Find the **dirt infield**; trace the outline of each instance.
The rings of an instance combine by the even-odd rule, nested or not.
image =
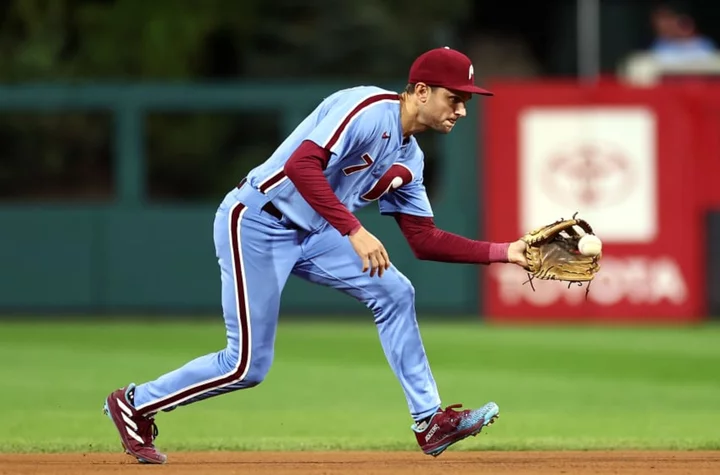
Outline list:
[[[293,452],[277,453],[265,452],[241,453],[227,452],[170,454],[170,462],[163,466],[146,466],[135,463],[134,459],[121,454],[0,454],[0,475],[84,475],[165,473],[195,475],[257,474],[266,475],[331,475],[360,474],[402,475],[503,474],[536,475],[560,474],[579,475],[617,474],[621,475],[636,474],[672,475],[686,474],[701,475],[720,474],[720,451],[714,452],[463,452],[447,453],[435,459],[418,453],[368,452]]]

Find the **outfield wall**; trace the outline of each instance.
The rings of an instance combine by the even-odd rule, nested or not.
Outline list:
[[[113,115],[114,195],[110,202],[86,203],[56,201],[0,202],[0,263],[0,313],[9,314],[85,313],[90,314],[115,313],[200,313],[217,314],[220,309],[219,273],[213,247],[212,226],[215,210],[223,195],[202,204],[152,203],[147,199],[146,118],[150,112],[273,111],[278,115],[282,135],[290,131],[319,100],[344,84],[269,84],[179,86],[159,85],[95,86],[0,86],[0,112],[20,111],[40,117],[60,111],[108,111]],[[365,226],[383,240],[394,263],[411,278],[416,287],[418,308],[422,313],[474,315],[480,306],[477,291],[477,272],[473,266],[447,265],[416,261],[391,218],[380,217],[374,205],[359,214]],[[476,150],[477,113],[473,112],[449,137],[439,137],[436,151],[439,161],[431,197],[439,226],[472,237],[478,237]],[[291,278],[282,303],[285,313],[365,313],[356,301],[339,293]],[[243,177],[227,176],[227,191]]]
[[[586,301],[583,288],[568,289],[550,282],[535,292],[522,282],[526,276],[509,266],[478,267],[416,261],[391,218],[380,217],[374,205],[358,214],[365,225],[387,244],[393,262],[415,283],[418,312],[428,315],[489,316],[493,321],[590,320],[694,321],[719,310],[717,276],[711,274],[716,228],[709,225],[709,213],[720,208],[720,189],[715,182],[720,173],[720,89],[716,86],[630,88],[612,83],[591,87],[568,82],[493,83],[494,97],[471,102],[470,115],[449,136],[439,136],[434,154],[441,165],[434,167],[431,197],[438,226],[463,235],[503,241],[513,239],[533,226],[577,211],[593,223],[606,244],[603,272]],[[343,84],[280,85],[238,84],[234,85],[0,86],[0,112],[19,111],[39,115],[61,111],[108,111],[113,115],[114,195],[110,201],[95,203],[62,201],[0,202],[0,263],[0,314],[217,314],[219,310],[219,278],[212,241],[212,218],[221,194],[209,202],[188,204],[148,201],[146,118],[152,111],[186,112],[271,110],[278,114],[282,136],[290,130],[316,102]],[[291,278],[282,303],[284,314],[363,314],[365,310],[355,301],[339,293]],[[241,177],[232,175],[226,179],[229,188]]]

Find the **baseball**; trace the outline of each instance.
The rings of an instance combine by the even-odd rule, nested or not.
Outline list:
[[[600,254],[602,249],[602,243],[600,239],[596,236],[591,234],[583,235],[578,242],[578,249],[582,255],[587,256],[596,256]]]

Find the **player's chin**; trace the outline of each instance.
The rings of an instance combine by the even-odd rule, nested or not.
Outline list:
[[[435,128],[435,130],[441,133],[450,133],[453,129],[455,125],[455,121],[450,120],[446,120],[440,124]]]

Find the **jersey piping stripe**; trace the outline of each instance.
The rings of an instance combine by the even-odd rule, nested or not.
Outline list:
[[[330,136],[324,146],[328,150],[332,151],[332,149],[340,139],[342,135],[346,130],[348,125],[357,117],[360,112],[374,104],[387,101],[399,102],[399,98],[398,94],[384,93],[370,96],[359,102],[343,119],[338,125]],[[280,170],[274,174],[260,184],[259,189],[262,193],[266,193],[278,185],[287,178],[283,170]]]
[[[283,170],[281,169],[260,184],[259,189],[264,194],[268,192],[277,186],[283,181],[287,178]]]
[[[236,311],[237,315],[239,345],[237,363],[229,372],[218,377],[200,382],[137,408],[141,414],[148,415],[179,404],[199,395],[238,383],[245,378],[250,367],[251,355],[251,334],[249,306],[242,254],[241,235],[240,225],[244,214],[248,209],[243,203],[236,203],[229,213],[229,235],[235,284]]]
[[[324,146],[327,149],[331,151],[347,128],[350,122],[363,110],[374,104],[384,101],[399,101],[399,96],[396,94],[383,93],[367,97],[356,105],[344,118],[340,123]]]

